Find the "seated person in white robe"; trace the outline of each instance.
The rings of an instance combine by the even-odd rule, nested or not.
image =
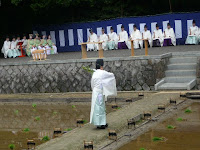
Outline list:
[[[172,29],[170,25],[168,22],[167,27],[164,32],[164,42],[163,46],[176,46],[176,39],[175,34],[173,28]]]
[[[152,37],[151,32],[147,29],[147,25],[145,25],[144,28],[144,30],[142,34],[142,39],[147,40],[148,40],[148,46],[152,47]],[[144,43],[143,46],[145,43],[144,41]]]
[[[92,29],[89,30],[90,34],[90,35],[87,42],[98,42],[98,38],[96,34],[92,31]],[[99,47],[98,49],[98,44],[87,44],[87,51],[98,51]]]
[[[121,28],[121,32],[119,34],[118,48],[119,49],[128,49],[128,45],[127,47],[128,43],[128,35],[127,31],[124,30],[124,26],[122,24]]]
[[[134,45],[134,49],[138,49],[141,48],[142,49],[143,48],[143,44],[142,35],[140,31],[138,30],[136,25],[133,26],[134,29],[131,34],[130,37],[131,40],[135,40],[133,41]]]
[[[96,62],[96,69],[92,76],[91,82],[92,92],[91,113],[90,111],[90,123],[96,126],[100,129],[105,129],[108,125],[106,119],[106,110],[105,101],[106,101],[108,96],[117,96],[116,83],[115,77],[113,73],[110,73],[104,70],[103,69],[103,63],[104,65],[103,59],[98,59]]]
[[[99,42],[103,42],[102,45],[102,49],[104,50],[108,50],[107,45],[108,37],[106,33],[105,35],[105,31],[102,27],[102,33],[99,38]]]
[[[4,54],[4,58],[7,58],[8,53],[11,49],[10,50],[11,44],[10,40],[9,42],[9,37],[6,37],[6,41],[5,39],[1,52]]]
[[[17,46],[17,42],[14,36],[11,43],[11,45],[10,49],[11,49],[8,53],[8,57],[11,58],[11,57],[15,58],[21,55],[20,54],[20,53],[18,49],[19,49],[19,46]]]
[[[118,48],[118,41],[119,37],[117,36],[116,31],[115,33],[113,27],[110,28],[110,33],[108,35],[108,39],[107,46],[109,50],[119,49]]]
[[[159,29],[159,25],[157,23],[156,26],[156,31],[155,29],[152,35],[153,43],[153,47],[162,47],[163,45],[164,37],[161,29]]]
[[[185,44],[198,44],[199,43],[198,34],[199,34],[198,31],[198,26],[197,28],[195,20],[193,20],[192,25],[193,26],[189,28],[191,29],[189,29],[187,38]]]

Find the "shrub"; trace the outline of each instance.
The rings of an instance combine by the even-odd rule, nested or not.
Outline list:
[[[11,149],[9,150],[14,150],[15,149],[15,145],[13,144],[9,144],[9,146],[7,146]]]

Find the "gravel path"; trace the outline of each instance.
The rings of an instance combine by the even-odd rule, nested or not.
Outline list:
[[[168,47],[164,47],[150,48],[149,51],[149,55],[159,55],[171,52],[181,52],[196,51],[200,51],[200,45],[182,45],[184,46],[180,46],[172,47],[174,46]],[[52,60],[50,61],[57,60],[76,59],[81,59],[82,53],[81,55],[81,51],[77,52],[68,52],[60,53],[57,55],[52,55],[48,56],[48,59]],[[128,57],[131,55],[131,51],[129,50],[114,50],[110,51],[105,51],[104,53],[104,57]],[[29,61],[33,59],[29,57],[18,58],[20,57],[16,58],[10,58],[6,59],[2,58],[0,59],[0,63],[13,62],[20,62]],[[135,55],[138,56],[143,55],[145,54],[145,50],[143,48],[142,50],[138,49],[140,50],[135,50]],[[98,52],[88,52],[88,58],[98,57]]]

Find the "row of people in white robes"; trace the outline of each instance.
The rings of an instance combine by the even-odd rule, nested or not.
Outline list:
[[[31,49],[31,54],[34,56],[33,52],[36,50],[44,50],[44,53],[43,53],[46,57],[46,55],[50,55],[51,53],[51,47],[47,45],[49,44],[45,45],[47,46],[42,46],[42,44],[38,46],[36,46],[34,45]],[[38,57],[36,56],[35,56],[36,58]],[[56,48],[57,48],[57,47],[56,46]],[[39,55],[38,56],[39,58]]]

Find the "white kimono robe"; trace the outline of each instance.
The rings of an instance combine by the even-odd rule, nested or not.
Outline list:
[[[23,48],[26,48],[28,43],[28,42],[27,38],[26,40],[22,39],[23,44],[22,45]]]
[[[103,50],[107,50],[108,49],[107,46],[108,37],[105,33],[101,35],[100,34],[99,41],[100,42],[104,42],[102,44],[102,48]]]
[[[87,44],[87,51],[93,50],[96,51],[98,50],[98,44]],[[96,34],[94,33],[90,35],[88,39],[88,42],[98,42],[98,38]]]
[[[110,49],[118,49],[118,40],[119,38],[117,34],[115,33],[117,32],[111,32],[113,33],[109,33],[108,36],[108,42],[107,42],[109,50]]]
[[[148,30],[146,31],[145,31],[142,33],[143,37],[143,39],[147,39],[149,43],[150,47],[152,47],[152,36],[150,31]]]
[[[17,45],[18,42],[16,41],[12,41],[11,44],[11,49],[8,53],[8,57],[10,57],[17,58],[15,57],[20,56],[20,53],[18,49],[20,47],[18,46]]]
[[[173,28],[169,28],[171,29],[166,28],[164,32],[164,37],[165,39],[169,39],[170,38],[173,45],[176,46],[176,39],[175,34]]]
[[[140,45],[140,47],[143,48],[142,34],[141,33],[137,28],[135,32],[134,29],[131,34],[131,39],[134,40],[134,48],[137,49],[139,48],[139,43]],[[131,47],[130,43],[129,46],[130,48],[128,49],[131,49]]]
[[[163,46],[164,38],[164,36],[161,29],[156,30],[158,29],[154,30],[153,35],[152,33],[152,38],[153,40],[157,40],[157,38],[160,42],[161,46]]]
[[[5,58],[7,58],[8,53],[11,49],[10,50],[11,42],[9,41],[4,41],[4,43],[1,51],[4,55]]]
[[[127,46],[127,48],[129,43],[128,42],[128,35],[127,31],[123,30],[125,31],[121,31],[119,34],[119,41],[117,42],[125,42]]]
[[[191,28],[189,29],[187,38],[185,44],[198,44],[199,42],[199,36],[198,38],[199,34],[198,30],[199,30],[197,26],[191,26],[193,27],[189,27]]]
[[[90,123],[95,125],[98,126],[102,125],[106,125],[106,121],[105,102],[106,101],[108,96],[116,96],[117,94],[116,86],[116,82],[114,74],[112,73],[106,72],[108,71],[98,69],[94,72],[91,80],[92,94],[91,110],[90,115]]]

